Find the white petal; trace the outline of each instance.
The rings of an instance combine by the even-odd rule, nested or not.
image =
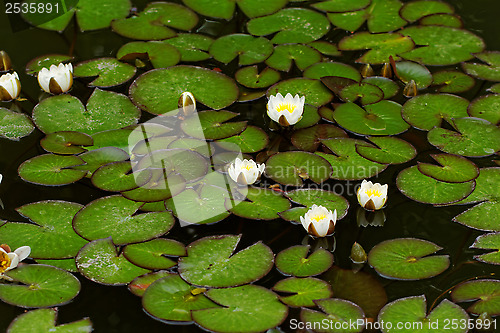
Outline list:
[[[329,227],[329,220],[325,219],[322,220],[318,222],[312,221],[313,224],[319,237],[323,237],[327,235]]]
[[[22,261],[28,257],[31,251],[31,248],[28,246],[21,246],[13,252],[19,256],[19,261]]]
[[[372,196],[372,198],[371,199],[374,204],[375,209],[377,210],[383,207],[383,199],[382,197]]]
[[[231,178],[233,181],[237,182],[237,177],[238,179],[239,172],[236,172],[236,171],[233,165],[231,165],[228,169],[228,173]]]
[[[364,191],[360,191],[359,196],[359,202],[362,207],[365,207],[366,203],[369,201],[370,197]]]
[[[308,221],[308,219],[301,216],[300,219],[302,225],[305,229],[307,232],[309,227],[310,221],[309,219]]]
[[[16,268],[18,265],[20,260],[19,259],[18,255],[12,252],[7,254],[11,261],[10,266],[5,270],[10,270]]]

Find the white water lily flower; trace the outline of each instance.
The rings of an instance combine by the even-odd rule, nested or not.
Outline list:
[[[300,220],[303,226],[307,231],[308,233],[317,237],[324,237],[333,233],[335,226],[337,218],[337,213],[335,209],[333,212],[322,206],[319,206],[314,204],[306,213],[303,217],[301,215]]]
[[[15,72],[11,74],[9,73],[0,76],[0,101],[9,101],[17,98],[21,91],[21,86],[18,74]]]
[[[270,118],[283,126],[287,126],[296,124],[302,117],[304,106],[305,100],[305,96],[300,97],[298,94],[293,96],[289,93],[284,97],[279,93],[275,96],[270,96],[267,105],[267,113]]]
[[[38,81],[40,86],[45,92],[53,94],[60,94],[66,92],[71,88],[73,81],[73,68],[71,63],[67,64],[60,63],[59,66],[51,65],[49,69],[43,68],[39,71],[38,76]]]
[[[229,165],[228,172],[230,177],[236,182],[242,185],[247,185],[255,183],[260,177],[264,171],[265,167],[265,164],[258,164],[251,160],[236,158],[234,162]]]
[[[388,186],[387,184],[383,185],[379,183],[374,184],[370,181],[363,180],[360,188],[358,189],[357,194],[358,201],[363,208],[370,210],[377,210],[382,208],[385,204],[387,200],[387,194]]]
[[[32,249],[28,246],[22,246],[17,249],[13,252],[10,252],[10,249],[6,250],[2,247],[0,247],[0,275],[5,272],[12,269],[16,268],[20,262],[28,257]]]

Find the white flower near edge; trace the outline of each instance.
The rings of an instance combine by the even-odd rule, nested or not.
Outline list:
[[[314,204],[306,213],[305,215],[300,217],[300,220],[303,226],[309,234],[318,237],[324,237],[330,235],[334,232],[335,226],[337,219],[337,213],[335,209],[333,212],[322,206],[319,206]]]
[[[0,276],[5,272],[10,270],[16,268],[20,262],[28,257],[32,249],[28,246],[22,246],[17,249],[13,252],[7,252],[11,250],[6,250],[2,247],[0,247]]]
[[[294,97],[289,93],[284,97],[279,93],[275,96],[270,96],[267,105],[267,113],[270,118],[276,122],[283,126],[287,126],[296,124],[302,117],[304,106],[305,100],[305,96],[300,97],[297,93]]]
[[[234,162],[230,164],[228,169],[228,173],[232,180],[242,185],[247,185],[255,183],[260,177],[264,171],[265,167],[265,164],[258,164],[251,160],[236,158]]]
[[[370,181],[363,180],[360,188],[358,189],[357,194],[358,201],[363,208],[370,210],[378,210],[382,208],[385,204],[387,200],[388,184],[382,185],[379,183],[374,184]]]
[[[68,91],[71,87],[73,83],[73,68],[71,63],[67,64],[60,63],[58,66],[52,64],[49,69],[43,68],[39,71],[38,76],[38,81],[40,86],[45,92],[53,94],[60,94]]]
[[[17,73],[13,72],[12,74],[8,73],[0,76],[0,101],[9,101],[17,98],[21,91],[21,86],[19,78]]]

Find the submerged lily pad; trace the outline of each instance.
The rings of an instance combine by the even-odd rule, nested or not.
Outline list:
[[[431,85],[438,86],[438,91],[442,93],[459,93],[464,92],[470,89],[474,86],[475,82],[473,78],[461,72],[457,71],[448,71],[444,70],[433,74],[433,81]]]
[[[224,110],[218,111],[208,110],[206,111],[197,112],[197,116],[187,118],[181,123],[181,127],[184,132],[189,135],[196,138],[213,140],[227,138],[241,133],[247,126],[247,121],[233,122],[227,122],[230,120],[238,116],[239,114]]]
[[[347,137],[347,134],[341,129],[335,126],[326,124],[320,124],[307,128],[298,130],[294,132],[291,138],[291,141],[294,146],[301,150],[312,152],[316,151],[320,144],[323,139],[338,137]]]
[[[282,44],[276,46],[271,56],[266,60],[266,64],[272,68],[281,71],[289,72],[292,67],[293,61],[299,69],[303,70],[312,65],[321,61],[321,54],[313,48],[309,46],[301,44]]]
[[[476,238],[475,242],[471,246],[471,248],[481,249],[488,250],[493,250],[493,252],[483,254],[474,256],[475,259],[482,262],[491,264],[500,265],[500,232],[495,233],[485,234]]]
[[[323,312],[303,308],[300,314],[300,318],[306,327],[321,327],[321,323],[327,322],[329,327],[344,327],[341,331],[347,333],[358,333],[363,331],[364,325],[358,325],[348,326],[345,329],[345,323],[355,323],[359,321],[364,322],[365,316],[362,309],[358,305],[346,300],[335,298],[330,299],[316,300],[315,303]],[[320,329],[315,329],[316,332],[333,332],[327,328],[326,330]]]
[[[469,302],[476,301],[466,309],[468,312],[476,315],[480,315],[486,313],[490,316],[495,316],[500,315],[500,281],[492,279],[481,279],[479,280],[467,281],[455,287],[451,294],[453,301],[458,302]]]
[[[488,120],[490,122],[494,125],[498,125],[500,122],[500,95],[488,95],[480,97],[476,99],[469,105],[468,114],[472,117],[476,117]]]
[[[431,154],[430,156],[442,166],[438,166],[419,162],[418,169],[421,173],[440,181],[452,183],[461,183],[470,181],[477,178],[479,175],[479,170],[475,164],[464,157],[446,154]]]
[[[175,266],[177,262],[167,257],[182,256],[186,256],[186,251],[184,246],[182,243],[169,239],[158,238],[160,239],[154,239],[150,241],[136,244],[130,244],[126,246],[123,251],[123,255],[131,262],[136,265],[149,269],[167,269]]]
[[[288,294],[285,296],[280,296],[280,299],[283,303],[292,307],[315,307],[314,299],[315,300],[330,298],[332,295],[331,287],[328,283],[322,280],[310,277],[303,278],[292,277],[278,281],[271,290],[278,292],[282,292]]]
[[[270,86],[274,84],[279,81],[281,76],[280,73],[275,70],[270,68],[266,68],[259,73],[256,65],[253,66],[245,67],[237,71],[235,75],[237,82],[249,88],[265,88]]]
[[[85,163],[81,158],[74,156],[62,156],[51,154],[45,154],[43,155],[36,156],[24,162],[19,166],[18,171],[21,178],[25,181],[40,185],[48,185],[53,186],[70,184],[79,180],[85,176],[86,171],[73,169],[71,168]]]
[[[86,151],[86,149],[80,146],[89,146],[93,145],[93,141],[92,137],[84,133],[77,132],[71,131],[62,131],[60,132],[56,132],[50,133],[44,138],[40,140],[40,144],[46,151],[58,154],[78,154]]]
[[[75,77],[98,77],[89,84],[89,86],[102,87],[110,87],[122,84],[128,81],[135,75],[136,69],[135,67],[121,62],[114,58],[101,58],[82,62],[81,62],[74,67],[74,73]]]
[[[310,248],[309,246],[297,245],[286,249],[277,254],[275,261],[276,267],[282,274],[300,277],[314,276],[322,273],[329,269],[333,262],[333,257],[332,253],[324,249],[320,248],[309,255]]]
[[[486,52],[478,53],[473,56],[484,62],[484,64],[478,63],[463,63],[462,66],[465,72],[470,75],[478,78],[490,81],[500,81],[500,52],[494,51],[488,51]]]
[[[30,118],[26,115],[21,113],[15,112],[5,108],[0,107],[0,137],[6,138],[10,140],[18,140],[23,137],[27,136],[31,134],[35,128]]]
[[[401,238],[384,241],[372,248],[368,255],[368,263],[376,270],[378,274],[389,279],[408,280],[418,280],[433,277],[440,274],[446,270],[450,264],[448,255],[439,255],[429,256],[441,250],[442,248],[431,242],[414,238]]]
[[[177,48],[177,49],[181,55],[181,61],[188,62],[194,62],[206,60],[211,57],[208,53],[210,46],[213,42],[213,39],[205,35],[189,33],[179,34],[175,37],[164,40],[163,42],[171,45]]]
[[[433,14],[442,13],[446,13],[450,14],[454,12],[453,7],[446,3],[441,1],[427,0],[421,0],[417,1],[414,1],[407,3],[401,8],[400,13],[401,17],[409,22],[414,22],[425,16]]]
[[[303,78],[294,78],[282,81],[270,87],[266,93],[267,97],[280,93],[284,96],[289,93],[293,96],[297,94],[301,96],[305,96],[306,103],[316,107],[326,104],[332,100],[333,96],[325,86],[318,80]]]
[[[89,333],[93,331],[92,324],[89,318],[85,318],[77,321],[56,326],[56,322],[58,313],[58,308],[53,308],[49,309],[40,309],[27,312],[20,315],[13,320],[7,329],[7,333],[23,333],[46,332],[69,333],[74,332],[85,333]]]
[[[227,64],[239,56],[239,65],[242,66],[254,64],[262,62],[268,58],[273,52],[272,44],[265,38],[261,37],[257,38],[246,34],[229,34],[231,35],[226,35],[219,38],[213,42],[209,49],[210,53],[214,58],[216,60]]]
[[[220,18],[228,20],[232,18],[237,4],[239,8],[246,16],[251,18],[271,14],[277,11],[285,6],[287,2],[286,0],[223,0],[208,1],[186,0],[182,0],[185,4],[197,12],[205,16]]]
[[[363,157],[374,162],[385,164],[399,164],[407,162],[413,159],[417,154],[416,149],[409,143],[396,137],[386,136],[380,137],[368,137],[367,139],[378,147],[374,147],[362,145],[356,145],[356,152]]]
[[[289,209],[291,205],[289,201],[279,193],[269,189],[261,188],[249,187],[244,201],[236,201],[238,200],[230,201],[226,200],[228,210],[238,216],[250,219],[259,220],[269,220],[276,219],[280,217],[278,213]],[[232,209],[228,204],[233,204]]]
[[[149,60],[154,68],[165,68],[176,65],[181,59],[181,55],[177,48],[169,44],[157,41],[152,41],[148,42],[131,42],[124,45],[117,51],[116,57],[122,61],[135,62],[139,59],[144,60]]]

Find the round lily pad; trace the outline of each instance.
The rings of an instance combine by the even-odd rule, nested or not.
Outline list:
[[[409,143],[396,137],[386,136],[382,136],[380,137],[368,137],[367,139],[371,141],[376,147],[361,145],[356,145],[356,152],[361,156],[371,161],[384,164],[399,164],[407,162],[413,159],[417,154],[416,149]]]
[[[365,82],[361,82],[346,86],[340,92],[340,98],[347,102],[355,102],[358,98],[363,105],[376,103],[382,100],[384,96],[383,91],[378,87],[374,85]]]
[[[320,144],[323,139],[338,137],[347,137],[347,134],[341,129],[337,127],[332,125],[323,124],[319,124],[308,128],[298,130],[294,132],[291,138],[291,141],[294,146],[301,150],[312,152],[316,151]]]
[[[474,181],[459,183],[451,183],[439,181],[425,175],[420,172],[417,166],[413,166],[403,170],[398,175],[396,181],[399,190],[406,196],[415,201],[437,205],[441,205],[453,203],[461,200],[469,195],[473,190],[475,185]]]
[[[111,237],[114,244],[119,245],[141,242],[155,238],[166,233],[173,227],[175,220],[170,212],[156,212],[136,214],[142,203],[129,200],[119,195],[96,199],[86,206],[74,216],[73,226],[79,235],[89,240],[93,240]]]
[[[30,118],[26,115],[21,113],[15,112],[5,108],[0,107],[0,137],[6,138],[12,140],[18,140],[23,137],[27,136],[31,134],[35,128]]]
[[[324,249],[320,248],[309,254],[310,248],[309,246],[297,245],[286,249],[277,254],[275,261],[276,267],[282,274],[300,277],[314,276],[322,273],[329,269],[333,262],[333,257],[332,253]]]
[[[52,308],[50,309],[42,309],[34,310],[21,314],[12,321],[7,330],[7,333],[17,333],[48,332],[55,332],[68,333],[72,332],[89,333],[93,331],[92,324],[89,318],[87,318],[57,326],[56,325],[58,310],[57,308]]]
[[[0,284],[0,299],[4,302],[13,305],[25,308],[44,307],[49,307],[66,304],[78,295],[80,288],[80,282],[75,276],[61,269],[46,265],[34,264],[20,266],[3,274],[20,284],[8,284],[4,283]]]
[[[332,172],[331,166],[326,159],[307,152],[292,151],[294,152],[284,152],[278,153],[272,156],[267,160],[265,172],[268,177],[284,185],[296,186],[300,186],[303,184],[303,180],[309,179],[316,183],[321,183],[329,179]]]
[[[238,116],[239,114],[224,110],[218,111],[209,110],[198,112],[195,116],[185,119],[181,124],[182,130],[187,134],[193,137],[201,139],[211,139],[209,140],[221,139],[236,135],[242,132],[246,127],[246,121],[234,122],[227,122],[230,120]]]
[[[277,11],[285,6],[287,2],[286,0],[242,0],[235,1],[229,0],[219,0],[204,2],[206,1],[188,0],[182,0],[185,4],[197,12],[205,16],[221,18],[228,20],[232,18],[237,4],[239,8],[246,16],[251,18],[271,14]]]
[[[476,117],[488,120],[490,122],[495,125],[498,125],[500,122],[500,95],[488,95],[480,97],[476,99],[469,105],[468,114],[472,117]]]
[[[132,84],[129,91],[131,99],[144,110],[154,114],[160,114],[178,109],[178,100],[182,93],[188,91],[192,93],[197,101],[213,109],[221,109],[230,105],[238,98],[238,88],[233,80],[221,73],[204,68],[191,66],[176,66],[165,69],[153,70],[145,73],[137,78]]]
[[[26,73],[30,75],[35,75],[43,68],[50,68],[51,65],[57,65],[61,63],[66,63],[73,59],[73,57],[67,55],[59,54],[50,54],[46,55],[43,55],[35,58],[29,61],[26,66]]]
[[[408,61],[402,61],[396,63],[397,76],[401,80],[406,84],[413,80],[417,86],[418,89],[424,89],[428,87],[432,82],[433,77],[428,69],[424,66],[414,62]]]
[[[206,60],[211,57],[208,53],[209,48],[213,41],[213,39],[205,35],[189,33],[179,34],[175,37],[164,40],[163,42],[171,45],[177,48],[177,49],[181,55],[181,61],[188,62],[194,62]]]
[[[473,55],[480,60],[485,63],[463,63],[462,66],[465,72],[471,76],[485,80],[492,81],[500,81],[500,52],[496,51],[489,51],[485,52],[479,53]]]
[[[70,184],[79,180],[85,176],[86,171],[73,169],[71,168],[85,163],[81,158],[74,156],[62,156],[51,154],[47,154],[34,157],[24,162],[19,166],[18,171],[19,174],[22,179],[28,182],[41,185],[63,185]]]
[[[130,80],[135,75],[136,69],[135,67],[121,62],[114,58],[101,58],[82,62],[81,62],[74,67],[74,77],[98,77],[89,84],[89,86],[102,87],[110,87],[122,84]]]
[[[117,192],[131,190],[143,186],[149,182],[152,176],[150,170],[144,170],[141,172],[133,173],[129,173],[132,169],[132,164],[128,161],[123,161],[119,162],[115,162],[104,165],[94,172],[91,179],[94,186],[103,190]]]
[[[268,58],[273,52],[273,47],[269,40],[263,37],[255,37],[245,34],[229,34],[221,37],[214,41],[210,47],[209,51],[215,60],[222,62],[227,64],[237,57],[239,57],[239,65],[242,66],[254,64],[262,62]]]
[[[476,238],[475,242],[471,246],[471,248],[481,249],[488,250],[493,250],[493,252],[483,254],[474,256],[475,259],[482,262],[496,265],[500,265],[500,232],[495,233],[485,234]]]
[[[353,325],[346,328],[344,323],[355,323],[359,321],[364,322],[365,316],[362,309],[358,305],[346,300],[335,298],[330,299],[316,300],[315,303],[323,312],[303,308],[300,314],[300,318],[306,327],[319,327],[319,329],[315,329],[316,332],[333,332],[328,328],[340,328],[344,327],[341,331],[347,333],[358,333],[363,331],[364,325]],[[320,323],[328,322],[328,326],[324,330]]]
[[[312,65],[321,61],[321,56],[319,52],[313,48],[309,46],[301,44],[282,44],[276,46],[271,56],[266,60],[266,64],[272,68],[281,71],[289,72],[292,67],[292,62],[294,62],[299,69],[303,70]]]
[[[175,266],[177,262],[167,257],[182,256],[186,255],[186,251],[184,245],[180,242],[168,239],[159,238],[146,242],[126,245],[123,251],[123,255],[131,262],[135,265],[149,269],[167,269]]]
[[[401,17],[410,22],[414,22],[425,16],[438,13],[454,13],[453,7],[448,4],[444,2],[438,1],[428,1],[420,0],[418,1],[414,1],[407,3],[401,8],[400,13]]]
[[[131,42],[124,45],[117,51],[116,57],[122,61],[133,62],[137,62],[136,59],[149,60],[154,68],[165,68],[176,65],[181,59],[181,55],[175,46],[165,43],[157,41],[152,41],[148,42]]]
[[[278,281],[271,290],[278,292],[282,292],[288,294],[285,296],[280,296],[280,300],[287,305],[293,307],[314,307],[315,305],[314,300],[330,298],[332,295],[331,287],[328,283],[322,280],[310,277],[303,278],[292,277]]]
[[[259,73],[256,65],[252,66],[245,67],[237,71],[235,75],[237,82],[249,88],[265,88],[270,86],[274,84],[280,80],[280,73],[275,70],[270,68],[266,68]]]
[[[444,119],[449,122],[454,118],[467,117],[467,108],[469,104],[468,100],[458,96],[449,94],[426,94],[414,97],[409,100],[403,105],[402,112],[403,119],[416,128],[428,131],[435,127],[439,127]]]
[[[291,205],[287,198],[284,197],[279,193],[269,189],[261,188],[249,187],[244,201],[230,201],[226,198],[226,207],[229,211],[238,216],[250,219],[259,220],[270,220],[280,218],[279,213],[288,209],[292,206]],[[234,205],[231,207],[228,205],[230,204]]]
[[[88,279],[99,284],[119,286],[127,284],[139,276],[151,271],[132,264],[121,254],[119,254],[110,237],[110,238],[96,240],[89,243],[82,248],[76,257],[76,261],[79,272]]]
[[[90,97],[85,108],[79,99],[70,95],[65,94],[51,97],[43,100],[33,109],[33,120],[36,125],[42,132],[47,133],[62,131],[75,131],[90,134],[106,130],[121,128],[138,123],[140,116],[140,110],[132,104],[126,96],[117,93],[101,90],[97,88]]]
[[[286,319],[288,312],[287,306],[279,302],[277,295],[264,287],[253,285],[240,286],[242,287],[219,289],[212,289],[205,292],[205,295],[214,302],[221,305],[222,307],[193,311],[192,314],[193,319],[198,325],[207,330],[224,333],[238,332],[245,333],[254,333],[265,331],[279,325]]]
[[[164,277],[178,275],[165,270],[161,270],[150,273],[145,274],[136,278],[128,284],[128,288],[130,292],[137,296],[142,297],[146,290],[151,284],[160,279]]]
[[[221,235],[217,236],[211,236],[200,239],[187,246],[187,256],[179,259],[178,264],[178,270],[181,277],[189,283],[201,286],[214,287],[226,287],[242,285],[256,281],[266,275],[271,269],[273,265],[274,256],[270,248],[261,242],[256,243],[234,254],[234,252],[241,238],[241,235],[237,236],[233,235]]]
[[[431,85],[438,86],[438,91],[442,93],[459,93],[464,92],[470,89],[474,86],[475,82],[473,78],[461,72],[457,71],[441,71],[433,74],[433,81]]]
[[[332,76],[346,78],[351,79],[357,82],[361,80],[361,75],[358,70],[351,66],[343,63],[337,62],[319,62],[309,67],[304,71],[303,76],[307,78],[315,79],[319,79],[326,76]]]
[[[233,136],[223,139],[216,141],[217,145],[227,150],[241,151],[243,153],[254,153],[259,151],[265,148],[269,144],[269,139],[267,135],[264,131],[259,128],[255,126],[247,126],[245,130],[238,135]]]
[[[464,157],[446,154],[431,154],[431,157],[438,162],[441,166],[418,162],[418,169],[421,173],[440,181],[452,183],[461,183],[470,181],[477,178],[479,175],[479,170],[475,164]]]
[[[40,142],[40,144],[46,151],[58,154],[78,154],[86,151],[86,149],[80,146],[89,146],[93,145],[93,141],[92,137],[87,134],[78,132],[68,131],[62,131],[60,132],[56,132],[50,133],[44,138]]]
[[[419,25],[434,25],[451,27],[456,28],[463,28],[463,23],[460,16],[451,14],[433,14],[422,17],[419,21]]]
[[[431,255],[443,249],[432,242],[414,238],[399,238],[381,242],[371,249],[368,255],[368,263],[376,270],[378,274],[389,279],[408,280],[418,280],[433,277],[440,274],[446,270],[450,264],[448,255]]]
[[[500,314],[500,281],[492,279],[481,279],[479,280],[467,281],[455,287],[451,294],[453,301],[458,302],[467,302],[476,301],[466,309],[467,311],[478,316],[486,312],[489,316],[496,316]]]
[[[305,96],[306,103],[316,107],[326,104],[332,100],[333,96],[325,86],[319,80],[303,78],[294,78],[282,81],[270,87],[266,93],[267,97],[280,93],[284,96],[289,93],[293,96],[297,94],[300,96]]]

